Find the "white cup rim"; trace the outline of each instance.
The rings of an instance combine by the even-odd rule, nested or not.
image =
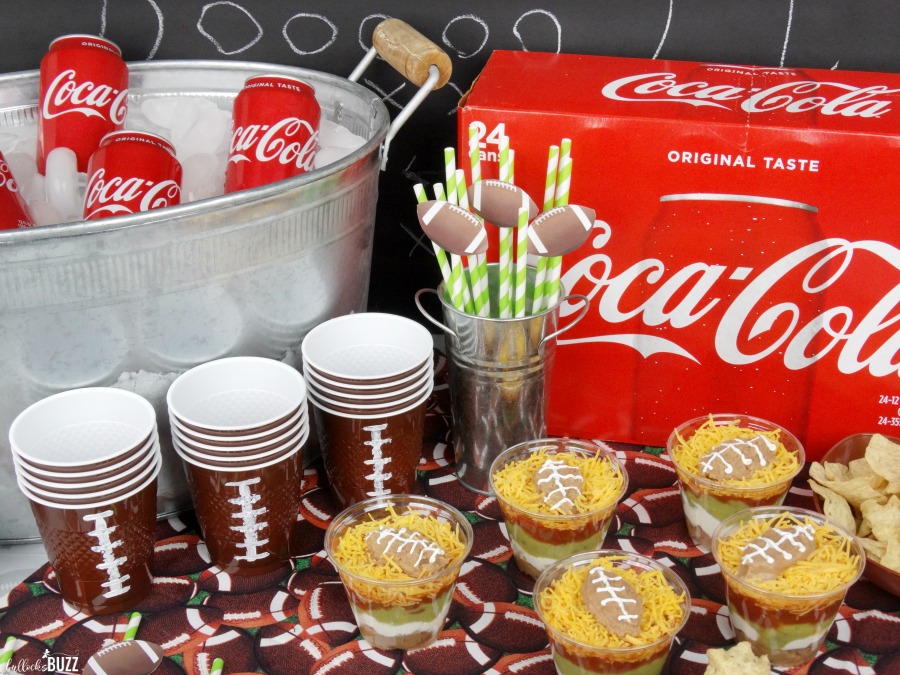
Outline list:
[[[184,435],[201,437],[206,440],[223,441],[237,441],[242,442],[264,437],[291,427],[297,423],[305,413],[307,409],[307,405],[301,404],[297,409],[294,415],[287,421],[268,430],[244,435],[242,434],[225,436],[208,434],[187,427],[175,414],[170,412],[169,419],[170,425],[178,428]]]
[[[433,390],[433,384],[422,398],[410,405],[400,410],[388,413],[376,414],[356,415],[347,413],[339,412],[318,403],[314,397],[310,396],[313,405],[323,412],[350,419],[366,420],[371,419],[379,419],[392,417],[409,412],[428,400]]]
[[[108,483],[110,479],[105,478],[67,483],[63,483],[47,480],[33,474],[29,466],[23,466],[18,458],[13,456],[14,465],[17,473],[23,475],[27,482],[37,488],[48,488],[52,491],[90,488]],[[157,453],[156,448],[151,448],[135,465],[130,471],[137,472],[131,478],[141,475],[154,460]]]
[[[398,406],[416,399],[422,394],[422,392],[433,387],[433,381],[424,379],[416,390],[400,399],[393,401],[387,401],[379,403],[346,403],[328,397],[324,391],[310,384],[308,391],[313,391],[317,400],[332,406],[340,407],[357,408],[364,411],[370,411],[374,412],[381,410]]]
[[[194,367],[178,376],[171,384],[166,395],[166,403],[170,414],[174,415],[184,424],[213,431],[228,432],[238,431],[277,423],[297,407],[302,405],[306,397],[306,385],[302,374],[296,369],[289,365],[276,360],[262,357],[229,357],[211,361]],[[229,391],[250,391],[255,389],[276,393],[291,401],[287,409],[272,413],[269,417],[253,421],[252,426],[246,423],[235,425],[218,425],[195,419],[184,413],[185,403],[189,410],[191,404],[215,394],[220,394]],[[216,385],[204,392],[205,395],[193,401],[185,401],[179,400],[185,396],[184,390],[192,386],[196,389],[204,389],[201,378],[211,375],[217,370],[230,368],[247,369],[258,375],[264,367],[274,374],[272,380],[265,383],[267,387],[263,390],[263,385],[242,387],[238,385],[226,390]],[[278,391],[274,379],[285,378],[278,383],[285,387]]]
[[[433,368],[427,363],[420,371],[419,375],[408,382],[402,382],[400,387],[387,391],[378,391],[378,389],[385,389],[398,386],[394,384],[383,385],[377,388],[358,388],[354,385],[331,384],[310,368],[304,370],[308,388],[315,388],[320,391],[325,391],[346,398],[357,399],[363,402],[370,400],[376,400],[383,397],[401,394],[414,390],[422,385],[425,381],[434,377]],[[366,393],[351,393],[339,390],[339,388],[362,391]]]
[[[29,406],[17,415],[10,427],[8,436],[12,451],[31,463],[36,462],[49,467],[74,467],[112,460],[132,450],[150,436],[156,427],[156,413],[149,401],[134,392],[113,387],[88,387],[64,391],[44,398]],[[52,416],[56,424],[52,430],[46,429],[47,410],[59,407],[70,415],[74,414],[75,409],[69,399],[85,398],[90,396],[115,400],[119,398],[134,416],[127,421],[108,419],[81,419],[73,424],[93,422],[118,422],[135,425],[135,440],[127,446],[101,456],[77,460],[63,461],[47,459],[32,455],[22,447],[22,442],[29,441],[35,444],[39,440],[28,437],[43,433],[42,439],[55,432],[72,425],[66,423],[68,417],[61,417],[57,414]],[[89,406],[79,405],[79,411],[97,409],[97,402]],[[36,425],[35,418],[45,421],[39,427],[39,432],[29,427]]]
[[[146,482],[134,490],[117,498],[90,504],[65,504],[52,502],[36,496],[28,490],[20,483],[18,483],[19,488],[27,498],[48,507],[69,510],[74,510],[93,509],[121,502],[137,494],[142,490],[149,486],[152,481],[156,479],[163,463],[160,461],[155,471]]]
[[[17,479],[25,482],[31,491],[49,499],[58,499],[62,500],[91,498],[102,499],[110,495],[128,488],[143,481],[162,465],[161,453],[157,452],[153,456],[151,463],[137,474],[120,485],[96,492],[72,493],[62,493],[51,490],[46,490],[32,483],[27,476],[17,473]],[[77,484],[72,488],[78,488]]]
[[[387,382],[369,383],[362,380],[351,382],[344,382],[325,375],[315,364],[308,361],[304,358],[302,362],[305,373],[312,376],[316,381],[327,386],[336,386],[367,391],[376,390],[416,381],[428,374],[433,374],[434,359],[430,355],[414,372],[404,377],[398,377]]]
[[[155,427],[153,432],[140,449],[133,454],[128,455],[120,461],[110,466],[82,471],[72,472],[57,472],[51,471],[35,466],[26,459],[17,454],[14,454],[14,461],[18,461],[26,467],[29,472],[41,476],[58,477],[87,478],[115,471],[123,467],[134,460],[136,455],[152,452],[153,445],[158,442],[158,432]]]
[[[197,461],[182,454],[182,450],[173,442],[173,448],[180,458],[187,463],[211,471],[237,471],[242,472],[247,471],[251,471],[267,467],[288,459],[304,448],[308,439],[308,430],[307,433],[296,446],[293,451],[277,458],[261,464],[248,466],[237,466],[232,469],[227,467],[212,465]]]
[[[404,373],[431,356],[433,352],[433,339],[427,329],[416,321],[399,315],[374,312],[362,312],[335,317],[319,324],[307,333],[301,344],[301,352],[304,362],[309,362],[319,371],[324,374],[361,380],[383,379]],[[349,375],[335,372],[321,365],[321,356],[330,356],[341,349],[367,344],[389,344],[393,347],[406,348],[415,360],[412,366],[405,366],[399,370],[383,372],[371,375]],[[370,325],[364,329],[349,329],[346,324],[361,323],[368,322]],[[422,355],[415,353],[413,349],[421,349]],[[386,331],[382,333],[383,326],[390,326]],[[319,354],[316,350],[324,350],[324,354]]]
[[[281,447],[308,427],[308,416],[301,416],[294,426],[279,436],[270,440],[257,443],[249,443],[245,445],[234,445],[218,446],[193,440],[173,425],[170,430],[173,436],[177,438],[190,449],[203,453],[207,450],[224,453],[231,452],[238,452],[255,451],[274,444]]]

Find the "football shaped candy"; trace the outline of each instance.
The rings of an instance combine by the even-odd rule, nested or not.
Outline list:
[[[432,200],[417,205],[417,214],[422,228],[433,242],[450,253],[458,255],[473,255],[485,253],[488,247],[487,235],[483,224],[469,211],[445,201]]]
[[[158,645],[140,640],[128,640],[109,645],[94,654],[88,661],[83,671],[83,675],[146,675],[153,672],[159,665],[163,658],[163,649]]]
[[[518,213],[520,208],[527,207],[529,222],[538,215],[538,208],[536,204],[526,192],[513,184],[494,179],[487,179],[475,183],[469,187],[467,193],[470,205],[473,211],[485,220],[499,227],[516,227],[518,223]]]
[[[542,214],[531,223],[529,234],[528,253],[548,257],[560,256],[579,248],[589,236],[595,220],[595,211],[584,206],[570,205],[555,208]]]

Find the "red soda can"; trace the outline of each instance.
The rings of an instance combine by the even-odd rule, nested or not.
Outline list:
[[[99,147],[91,156],[88,166],[83,218],[87,220],[130,214],[180,204],[182,169],[175,155],[174,147],[165,139],[152,133],[131,131],[116,131],[106,135],[101,141]]]
[[[54,40],[40,65],[37,161],[38,171],[43,174],[47,155],[56,147],[68,147],[76,153],[79,172],[86,171],[89,158],[107,133],[123,128],[127,111],[128,71],[118,46],[104,38],[88,35],[67,35]]]
[[[0,229],[14,229],[24,227],[32,227],[35,223],[28,207],[21,193],[9,166],[1,152],[0,154]]]
[[[303,81],[280,75],[262,75],[248,79],[234,101],[232,136],[226,172],[225,193],[259,186],[305,173],[312,169],[316,152],[320,115],[320,108],[314,96],[314,89]]]

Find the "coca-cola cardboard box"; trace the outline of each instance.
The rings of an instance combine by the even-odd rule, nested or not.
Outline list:
[[[495,176],[499,137],[506,133],[515,152],[515,182],[541,202],[549,146],[571,137],[573,164],[570,202],[595,208],[598,220],[589,241],[563,260],[565,288],[592,298],[588,317],[560,338],[552,380],[549,432],[662,446],[676,424],[707,413],[745,413],[772,420],[801,437],[811,458],[818,458],[834,443],[852,432],[900,433],[900,171],[900,76],[892,74],[722,66],[697,63],[500,51],[494,53],[459,109],[460,149],[467,148],[469,123],[478,124],[484,177]],[[562,324],[580,308],[577,302],[562,306]]]

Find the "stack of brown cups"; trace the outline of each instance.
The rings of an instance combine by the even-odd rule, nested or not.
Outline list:
[[[151,590],[157,483],[161,457],[153,405],[134,393],[114,388],[87,388],[68,391],[45,398],[23,411],[11,425],[9,436],[19,488],[29,500],[47,553],[56,574],[62,596],[73,607],[90,614],[118,612],[137,604]]]
[[[294,368],[274,360],[254,357],[236,357],[213,361],[187,371],[175,380],[168,391],[167,399],[174,449],[184,461],[199,524],[212,560],[218,566],[232,573],[258,573],[277,568],[290,558],[290,537],[299,509],[302,472],[302,449],[309,435],[306,387],[302,376]]]
[[[433,343],[430,333],[418,323],[399,316],[376,313],[363,313],[344,316],[327,321],[310,331],[302,343],[303,368],[314,410],[324,462],[333,495],[342,508],[371,497],[414,492],[416,471],[421,455],[426,404],[433,388]]]

